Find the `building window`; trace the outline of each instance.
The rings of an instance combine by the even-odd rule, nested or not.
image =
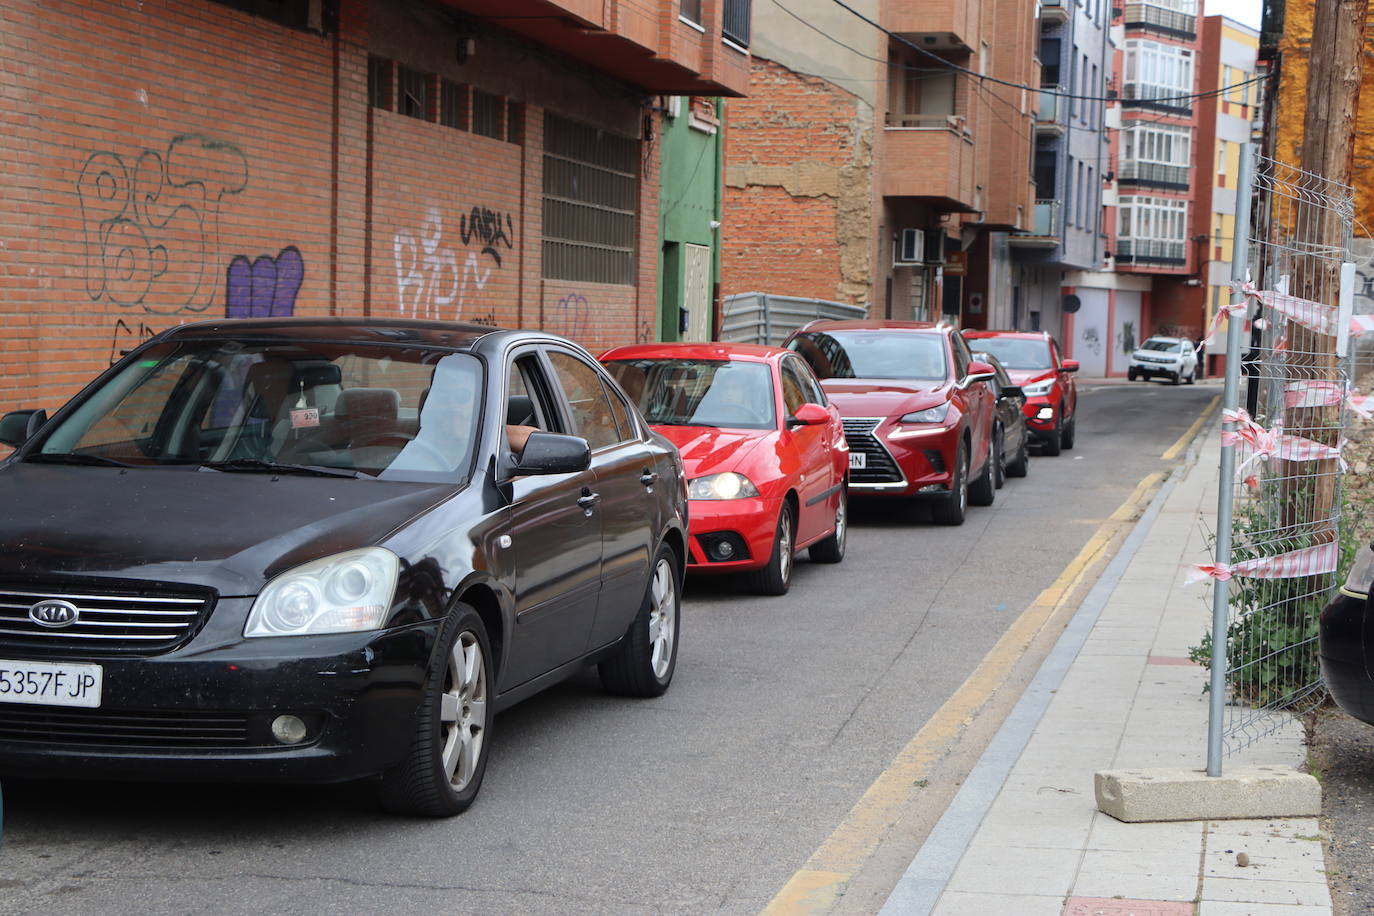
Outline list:
[[[891,63],[893,77],[891,97],[892,110],[889,114],[888,125],[898,127],[944,129],[956,129],[960,125],[956,110],[956,75],[953,71],[915,62],[910,57],[894,56]]]
[[[393,110],[392,98],[393,62],[387,59],[374,56],[370,56],[368,62],[368,80],[369,104],[373,107],[389,110]]]
[[[1041,87],[1056,88],[1060,85],[1060,72],[1061,38],[1042,37],[1040,43],[1039,56],[1041,63]]]
[[[1174,266],[1186,264],[1187,202],[1183,200],[1132,196],[1122,196],[1119,205],[1119,236],[1117,248],[1117,260],[1123,263],[1147,263]]]
[[[724,38],[742,48],[748,48],[750,41],[751,11],[751,0],[724,0],[724,11],[722,27],[722,34]]]
[[[459,83],[445,79],[440,84],[440,102],[439,121],[444,126],[464,131],[469,130],[469,87],[465,84]]]
[[[337,0],[216,0],[219,4],[270,20],[285,27],[323,34],[332,34],[337,31],[338,11]]]
[[[1119,180],[1126,186],[1139,185],[1181,190],[1188,190],[1191,147],[1191,132],[1189,128],[1149,123],[1129,125],[1122,132],[1122,144],[1118,172]]]
[[[1227,151],[1227,141],[1223,140],[1218,140],[1217,176],[1226,176]]]
[[[546,113],[543,194],[543,278],[550,279],[633,285],[636,278],[636,214],[638,209],[640,141]]]
[[[696,25],[701,25],[702,18],[701,7],[701,0],[681,0],[680,7],[680,17]]]
[[[1192,109],[1191,99],[1179,97],[1191,94],[1193,89],[1193,54],[1191,50],[1144,39],[1125,40],[1125,73],[1123,97],[1125,107],[1136,107],[1168,112],[1190,113]]]
[[[503,105],[501,97],[475,88],[472,93],[472,132],[493,139],[504,139],[503,120]]]
[[[429,120],[429,75],[404,65],[397,65],[397,89],[398,112],[403,115],[422,120]]]

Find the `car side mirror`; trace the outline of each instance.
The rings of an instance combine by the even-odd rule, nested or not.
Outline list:
[[[32,437],[47,420],[47,415],[45,409],[27,409],[8,413],[0,418],[0,444],[18,447]]]
[[[1064,359],[1061,367],[1061,371],[1068,372],[1075,372],[1079,371],[1080,365],[1079,361],[1072,359]]]
[[[819,404],[807,402],[799,406],[792,416],[788,418],[787,423],[788,428],[799,426],[822,425],[829,421],[830,413]]]
[[[996,371],[992,366],[986,363],[975,360],[969,363],[967,370],[966,383],[970,383],[991,379],[996,377]]]
[[[576,436],[544,432],[530,433],[513,471],[518,475],[541,475],[582,472],[590,466],[590,449],[586,440]]]
[[[1022,388],[1014,385],[1002,386],[1001,393],[1002,397],[1015,398],[1022,398],[1025,396]]]

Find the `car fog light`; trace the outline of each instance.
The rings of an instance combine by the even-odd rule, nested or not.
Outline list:
[[[1038,410],[1036,418],[1042,420],[1052,419],[1054,414],[1053,407],[1045,406]]]
[[[724,561],[729,559],[735,554],[735,547],[728,539],[722,539],[713,546],[713,553],[716,559]]]
[[[270,726],[274,738],[283,744],[298,744],[305,740],[307,733],[306,725],[303,720],[294,715],[282,715],[275,718]]]

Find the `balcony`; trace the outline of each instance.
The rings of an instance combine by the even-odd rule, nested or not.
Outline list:
[[[1187,41],[1196,39],[1196,15],[1181,10],[1191,8],[1196,9],[1195,5],[1176,1],[1165,6],[1149,2],[1127,2],[1124,7],[1124,26],[1127,31],[1141,30]]]
[[[1033,224],[1031,229],[1024,233],[1012,234],[1008,239],[1009,244],[1016,247],[1027,248],[1053,249],[1059,245],[1061,230],[1061,205],[1058,200],[1048,199],[1035,200],[1033,214]]]
[[[1062,87],[1044,86],[1038,96],[1039,100],[1036,121],[1036,133],[1043,136],[1060,136],[1066,131],[1061,115],[1066,107],[1066,99],[1062,96],[1043,91],[1049,89],[1057,92],[1062,91]]]
[[[955,2],[932,2],[928,0],[881,0],[880,7],[881,24],[887,29],[900,34],[928,51],[955,51],[965,53],[973,52],[977,48],[983,0],[959,0]]]
[[[1172,241],[1149,239],[1140,239],[1118,238],[1115,259],[1118,265],[1131,265],[1139,267],[1156,266],[1160,267],[1181,268],[1187,265],[1186,243],[1182,240]]]
[[[1070,19],[1071,10],[1070,5],[1074,0],[1041,0],[1041,21],[1045,23],[1052,22],[1066,22]]]
[[[1118,181],[1124,187],[1144,187],[1168,190],[1187,191],[1190,186],[1190,167],[1122,159],[1119,163],[1117,174]]]
[[[1134,82],[1128,82],[1123,85],[1122,94],[1122,104],[1125,109],[1144,109],[1181,117],[1188,117],[1192,111],[1192,99],[1187,97],[1190,91],[1170,87]],[[1165,99],[1160,102],[1155,99]]]
[[[890,115],[884,138],[885,146],[882,188],[883,196],[923,198],[939,209],[956,212],[975,212],[975,147],[961,116]]]

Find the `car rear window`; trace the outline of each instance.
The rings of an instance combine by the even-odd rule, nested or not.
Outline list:
[[[647,422],[656,425],[774,429],[777,424],[772,374],[768,365],[754,362],[694,359],[633,359],[606,362],[605,366],[620,386],[636,403]]]
[[[942,333],[916,331],[874,329],[876,330],[810,331],[799,334],[787,345],[805,358],[819,379],[839,378],[944,380],[948,375],[946,347]]]
[[[1047,369],[1052,367],[1050,348],[1046,340],[1004,337],[976,338],[971,344],[979,350],[990,353],[998,358],[1005,367],[1012,369],[1023,369],[1028,370]]]

